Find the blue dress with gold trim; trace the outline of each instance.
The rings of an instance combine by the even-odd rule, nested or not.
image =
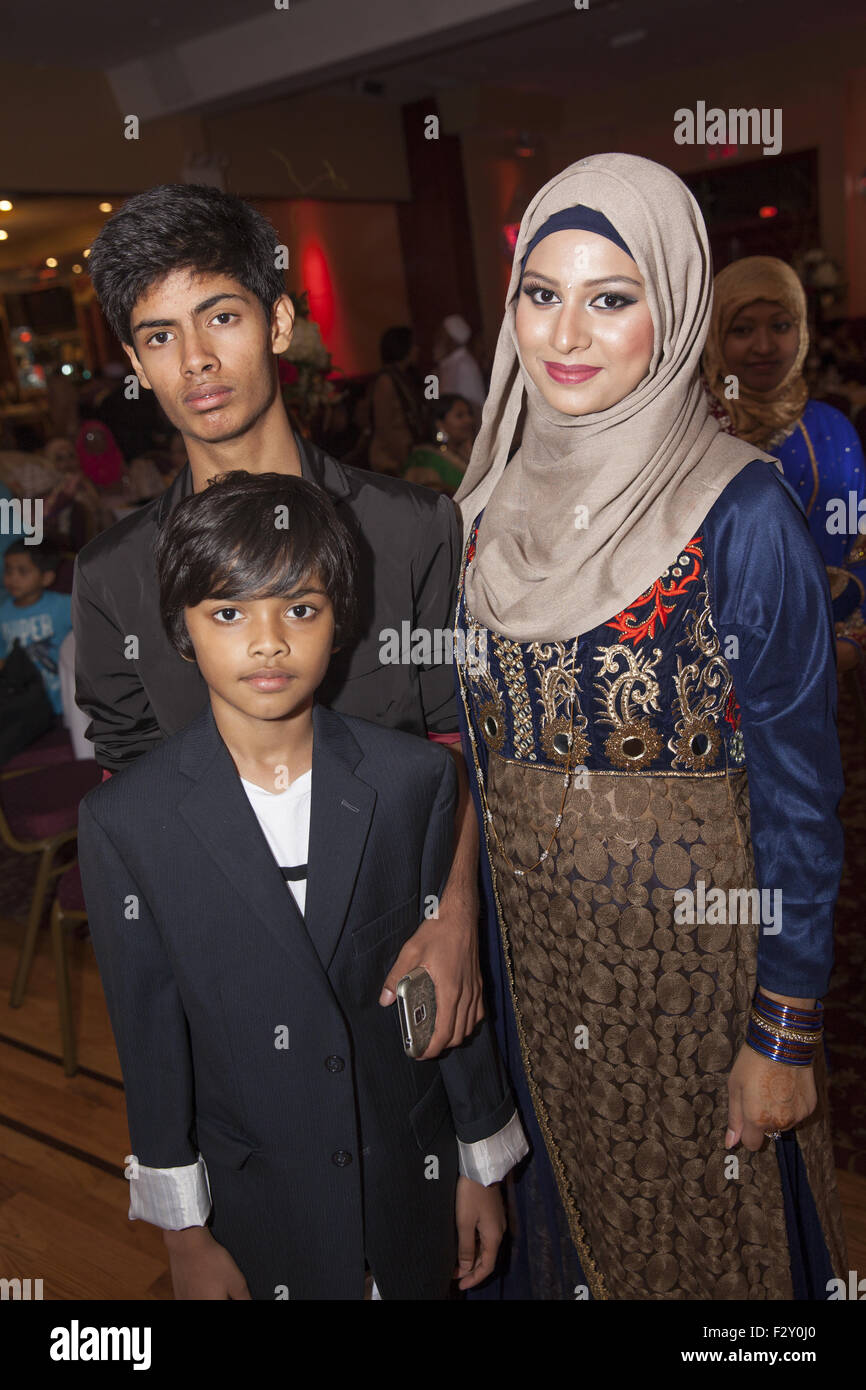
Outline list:
[[[829,1128],[822,1057],[815,1062],[819,1107],[803,1124],[755,1154],[725,1151],[728,1073],[742,1042],[755,983],[796,998],[825,994],[832,961],[832,921],[843,853],[836,808],[842,791],[830,598],[825,574],[794,496],[774,465],[756,459],[726,486],[699,530],[649,589],[607,622],[566,642],[515,642],[478,624],[467,606],[464,583],[474,556],[479,516],[465,549],[456,620],[461,723],[481,826],[486,928],[482,940],[489,1003],[533,1150],[510,1184],[511,1238],[503,1269],[481,1296],[520,1298],[826,1299],[826,1281],[847,1268]]]
[[[824,402],[809,399],[800,420],[783,437],[767,447],[781,462],[786,478],[805,509],[811,534],[830,573],[834,618],[838,625],[836,635],[849,637],[866,650],[866,469],[861,442],[853,425],[842,412]]]

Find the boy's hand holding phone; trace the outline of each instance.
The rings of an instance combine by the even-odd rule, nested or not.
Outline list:
[[[492,1273],[506,1225],[505,1211],[498,1182],[487,1187],[460,1175],[457,1182],[455,1211],[458,1236],[458,1259],[454,1274],[461,1290],[470,1289],[480,1283]]]
[[[457,1046],[471,1033],[484,1016],[476,927],[478,911],[477,898],[471,909],[445,913],[441,906],[439,918],[424,921],[404,945],[385,981],[379,999],[380,1006],[389,1006],[395,1003],[397,983],[415,968],[424,965],[435,983],[437,1003],[436,1027],[430,1043],[423,1055],[424,1060],[434,1059],[446,1048]]]
[[[165,1230],[164,1237],[169,1256],[172,1283],[175,1300],[250,1300],[251,1296],[244,1277],[229,1252],[215,1240],[206,1226],[194,1226],[177,1231]]]

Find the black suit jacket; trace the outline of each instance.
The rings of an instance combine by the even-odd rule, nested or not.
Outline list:
[[[457,732],[453,673],[450,664],[381,664],[382,630],[400,630],[404,621],[421,630],[451,629],[461,546],[456,510],[450,500],[411,483],[342,465],[296,433],[303,477],[326,491],[359,544],[360,637],[355,645],[335,655],[317,699],[335,710],[421,735]],[[186,725],[208,702],[207,688],[195,664],[183,660],[171,645],[160,620],[157,576],[153,556],[155,537],[176,504],[194,490],[188,464],[163,496],[98,535],[77,556],[73,578],[72,618],[76,649],[76,703],[91,719],[85,734],[94,743],[98,765],[115,773]]]
[[[507,1124],[515,1108],[491,1032],[485,1021],[466,1043],[435,1060],[416,1063],[404,1055],[395,1009],[377,1004],[385,974],[422,918],[425,896],[442,892],[451,861],[456,775],[451,756],[431,742],[315,707],[307,905],[302,918],[260,827],[208,706],[187,728],[87,795],[79,812],[79,855],[88,916],[124,1075],[132,1149],[141,1164],[159,1168],[193,1164],[200,1148],[207,1164],[213,1201],[212,1232],[239,1263],[255,1299],[273,1299],[278,1286],[287,1286],[290,1298],[362,1298],[365,1252],[384,1299],[445,1297],[455,1257],[456,1134],[466,1143],[489,1137]],[[289,1048],[275,1047],[276,1029],[288,1028]]]

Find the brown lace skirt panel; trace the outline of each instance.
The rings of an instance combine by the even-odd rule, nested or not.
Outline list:
[[[569,790],[563,822],[549,859],[526,877],[514,876],[490,835],[491,857],[525,1066],[565,1208],[595,1296],[623,1299],[786,1299],[792,1296],[785,1218],[776,1156],[771,1141],[758,1153],[726,1152],[727,1076],[743,1037],[756,977],[759,921],[734,922],[727,906],[721,923],[676,920],[675,891],[754,888],[746,772],[728,776],[593,774]],[[488,797],[497,833],[515,867],[532,865],[549,838],[562,793],[561,776],[490,755]],[[797,1133],[835,1269],[846,1268],[824,1092],[817,1112]],[[815,1072],[823,1093],[823,1066]]]

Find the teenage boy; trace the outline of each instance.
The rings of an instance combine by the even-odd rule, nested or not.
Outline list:
[[[301,476],[328,492],[359,546],[359,636],[336,656],[318,698],[330,708],[452,745],[460,782],[457,848],[437,918],[422,923],[383,984],[381,1004],[393,1004],[395,981],[418,964],[425,964],[438,987],[439,1011],[428,1058],[467,1035],[483,1015],[477,955],[477,826],[461,756],[451,665],[381,664],[379,653],[385,629],[435,631],[451,627],[460,553],[459,530],[452,502],[402,481],[342,466],[292,430],[279,393],[277,358],[291,342],[294,310],[282,279],[283,249],[271,224],[239,198],[205,187],[166,184],[131,198],[95,239],[88,266],[103,312],[125,349],[142,389],[153,391],[170,422],[183,436],[189,461],[165,495],[109,529],[84,548],[77,559],[73,596],[78,705],[92,718],[88,731],[101,767],[116,772],[189,722],[207,701],[207,689],[195,667],[180,660],[159,624],[153,553],[160,530],[180,500],[204,488],[209,478],[236,468]]]
[[[335,650],[351,637],[354,579],[352,542],[325,493],[300,479],[237,471],[180,503],[157,541],[161,620],[180,659],[195,660],[210,695],[207,707],[184,729],[84,798],[79,819],[79,855],[89,920],[123,1070],[132,1150],[130,1215],[164,1227],[177,1298],[361,1299],[366,1258],[382,1298],[446,1298],[453,1275],[468,1289],[490,1274],[505,1224],[497,1182],[528,1149],[488,1023],[434,1062],[406,1058],[397,1019],[377,1006],[380,983],[429,896],[441,893],[453,850],[456,773],[452,759],[435,744],[313,704]]]

